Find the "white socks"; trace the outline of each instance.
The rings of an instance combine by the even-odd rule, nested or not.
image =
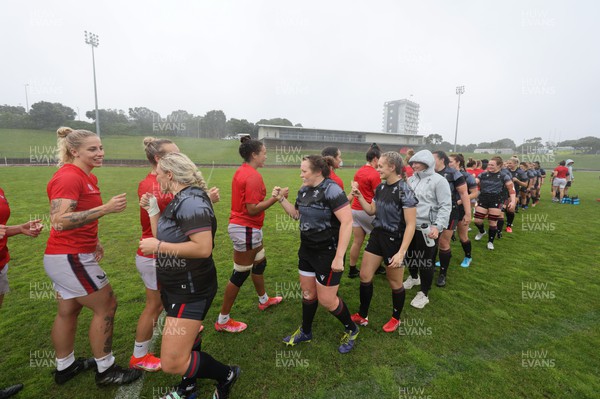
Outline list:
[[[268,301],[269,297],[267,293],[266,292],[265,290],[265,294],[263,296],[259,296],[259,302],[262,304],[266,303]]]
[[[101,358],[95,358],[95,359],[97,366],[98,372],[101,373],[105,371],[111,367],[114,364],[115,360],[114,355],[113,357],[112,351],[111,353]]]
[[[230,318],[229,314],[225,315],[224,315],[220,313],[218,317],[218,323],[220,324],[224,324],[228,322]]]
[[[135,341],[134,349],[133,354],[134,357],[139,358],[144,356],[148,353],[149,347],[151,340],[146,341],[142,342]]]
[[[56,358],[56,365],[57,371],[62,371],[69,367],[69,366],[75,362],[74,352],[71,352],[67,357],[60,359]]]

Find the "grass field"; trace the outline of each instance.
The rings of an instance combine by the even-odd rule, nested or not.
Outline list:
[[[56,132],[35,130],[0,129],[0,165],[4,162],[4,158],[28,158],[32,164],[48,164],[49,159],[53,157],[56,144]],[[206,164],[214,163],[238,165],[239,159],[238,149],[239,143],[234,140],[221,140],[199,139],[187,137],[179,137],[174,139],[183,152],[187,154],[197,163]],[[141,136],[104,136],[102,140],[108,159],[136,159],[145,160]],[[519,156],[524,160],[532,162],[539,161],[543,167],[554,169],[560,160],[570,158],[575,161],[575,170],[582,169],[600,171],[600,155],[586,155],[561,153],[554,155],[528,154]],[[294,145],[285,147],[269,148],[267,164],[272,165],[284,165],[295,166],[299,164],[301,156],[310,153],[315,153],[314,149],[299,148]],[[342,155],[346,168],[359,168],[365,161],[364,154],[368,148],[366,144],[364,152],[344,151]],[[470,157],[476,159],[491,158],[491,154],[482,154],[464,153],[466,160]]]
[[[267,292],[285,297],[278,307],[259,313],[252,283],[245,283],[231,316],[250,324],[247,331],[238,335],[216,333],[212,327],[221,306],[223,289],[232,269],[231,246],[226,230],[230,204],[232,168],[202,171],[221,191],[222,200],[215,207],[219,224],[214,255],[219,275],[219,291],[207,317],[203,349],[224,362],[239,364],[244,370],[231,398],[313,399],[354,398],[598,398],[600,357],[594,354],[600,346],[600,266],[598,261],[600,173],[580,172],[571,193],[582,198],[579,206],[553,204],[545,187],[541,204],[517,215],[513,235],[505,234],[492,252],[485,249],[485,242],[473,242],[473,265],[466,270],[458,266],[464,254],[456,242],[446,289],[432,287],[430,304],[421,311],[408,305],[417,291],[408,291],[399,333],[387,334],[380,329],[391,315],[390,291],[384,277],[377,276],[368,327],[362,328],[355,351],[343,356],[336,351],[342,328],[337,320],[320,307],[315,320],[313,342],[290,348],[280,342],[301,324],[301,305],[297,273],[298,233],[296,223],[285,217],[279,204],[267,211],[264,230],[269,265],[266,272]],[[44,220],[46,231],[37,239],[20,236],[9,238],[11,293],[7,294],[0,315],[0,388],[20,381],[26,385],[18,398],[114,398],[120,391],[116,388],[96,388],[91,371],[62,386],[55,385],[50,373],[54,366],[54,354],[49,335],[56,309],[51,284],[43,270],[42,257],[48,233],[48,204],[45,185],[56,169],[52,167],[4,167],[0,169],[0,183],[10,203],[12,214],[9,224],[21,223],[37,216]],[[147,168],[104,168],[96,170],[104,200],[125,191],[130,202],[125,212],[100,219],[100,238],[107,252],[102,264],[120,301],[115,321],[114,352],[119,364],[126,365],[132,352],[136,323],[144,303],[144,289],[133,260],[140,233],[136,189]],[[158,398],[180,379],[161,373],[144,375],[140,397]],[[261,169],[269,191],[274,184],[299,188],[298,169]],[[91,356],[86,334],[91,312],[84,310],[80,317],[75,356]],[[358,309],[359,281],[343,278],[339,293],[354,313]],[[200,397],[210,397],[213,385],[205,380],[200,386]],[[354,171],[347,167],[339,173],[348,186]]]

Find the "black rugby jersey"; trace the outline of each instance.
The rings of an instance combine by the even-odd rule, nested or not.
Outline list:
[[[517,178],[522,182],[528,182],[529,180],[529,175],[526,170],[519,168],[517,170]]]
[[[452,195],[452,202],[453,206],[456,206],[457,201],[461,198],[456,188],[466,184],[465,178],[463,176],[460,171],[457,170],[448,166],[447,166],[437,173],[445,177],[448,182],[449,183]]]
[[[546,176],[546,172],[545,169],[541,168],[537,170],[539,171],[541,177],[545,177]]]
[[[480,183],[480,190],[481,194],[501,194],[506,182],[511,181],[511,177],[507,174],[501,172],[501,171],[494,173],[487,171],[482,173],[478,176]]]
[[[300,234],[302,244],[312,247],[323,248],[332,246],[336,247],[339,234],[340,223],[334,213],[337,210],[349,204],[347,197],[341,188],[332,179],[325,179],[316,187],[303,186],[299,189],[295,205],[299,212],[300,218]]]
[[[416,207],[418,203],[416,196],[405,180],[401,180],[393,184],[381,183],[376,189],[374,199],[376,206],[376,214],[373,223],[374,229],[380,229],[396,237],[401,237],[406,227],[406,223],[404,217],[403,209]]]
[[[215,295],[217,288],[216,271],[212,258],[212,254],[207,258],[178,258],[177,253],[162,252],[156,257],[157,271],[157,277],[162,289],[166,290],[175,303],[192,301]],[[205,191],[197,187],[187,187],[176,194],[162,213],[158,222],[157,233],[157,238],[162,241],[172,243],[182,243],[190,241],[189,236],[198,232],[211,231],[214,245],[214,239],[217,226],[216,220],[210,199]]]
[[[472,193],[474,189],[476,189],[478,185],[477,184],[475,177],[471,174],[464,170],[460,170],[460,172],[465,179],[469,193]]]
[[[512,180],[512,175],[511,171],[507,168],[502,168],[500,172],[505,175],[508,176],[509,180],[513,181]],[[507,185],[503,185],[502,191],[503,195],[508,195],[508,188],[505,186]]]

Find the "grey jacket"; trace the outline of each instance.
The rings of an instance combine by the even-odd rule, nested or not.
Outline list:
[[[432,153],[428,150],[423,150],[418,152],[410,159],[410,163],[419,162],[429,166],[426,170],[416,172],[408,179],[408,183],[413,190],[418,199],[417,212],[417,230],[421,230],[421,225],[425,223],[436,226],[440,232],[447,228],[452,208],[450,187],[448,181],[442,176],[435,172],[435,162]]]
[[[567,177],[567,181],[572,181],[574,180],[573,169],[573,165],[574,161],[571,159],[567,159],[566,161],[566,165],[569,170],[569,174]]]

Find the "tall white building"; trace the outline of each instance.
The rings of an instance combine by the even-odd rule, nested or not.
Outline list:
[[[418,134],[419,114],[419,104],[406,99],[401,100],[391,101],[384,103],[384,108],[383,131],[389,133],[407,134],[414,135]]]

